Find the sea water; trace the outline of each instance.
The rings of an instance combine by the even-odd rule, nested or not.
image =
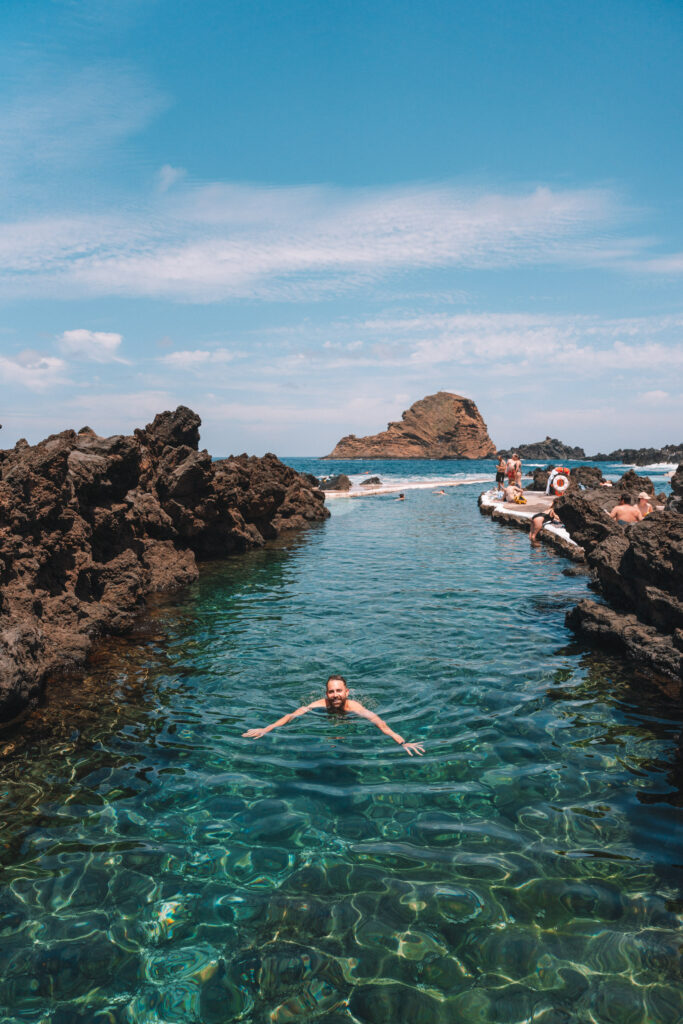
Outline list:
[[[132,638],[110,641],[97,651],[84,680],[63,681],[22,728],[1,735],[0,1020],[37,1024],[147,1024],[245,1022],[536,1024],[678,1024],[683,1017],[679,708],[668,695],[619,659],[581,647],[564,626],[565,611],[588,593],[586,577],[562,574],[571,564],[546,547],[531,549],[526,534],[481,516],[475,502],[483,484],[464,482],[440,495],[424,489],[352,500],[330,499],[331,520],[267,548],[205,568],[198,582],[180,595],[150,608]],[[412,757],[366,720],[314,711],[256,741],[241,736],[320,696],[331,672],[345,674],[353,695],[408,740],[424,744],[424,757]],[[374,464],[366,470],[401,483],[490,474],[490,464]],[[365,467],[293,459],[296,468],[365,474]]]

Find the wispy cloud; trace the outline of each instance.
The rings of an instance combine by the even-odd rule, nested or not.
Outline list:
[[[160,169],[157,175],[157,186],[160,192],[166,192],[186,175],[187,171],[183,168],[175,167],[165,163]]]
[[[15,95],[6,100],[0,112],[0,164],[3,176],[15,176],[26,173],[33,174],[36,168],[74,167],[81,164],[85,156],[106,152],[122,139],[142,129],[166,104],[159,91],[137,72],[123,65],[112,63],[66,70],[44,62],[27,75],[22,75],[14,85]]]
[[[215,187],[174,189],[135,214],[50,218],[5,224],[0,233],[0,268],[7,291],[71,296],[113,295],[160,297],[201,302],[238,297],[301,300],[336,294],[407,271],[462,267],[478,269],[545,264],[593,265],[613,256],[620,243],[603,237],[618,218],[617,202],[608,192],[595,190],[554,191],[543,188],[520,194],[472,193],[445,187],[373,190]]]
[[[14,358],[0,356],[0,380],[3,384],[23,387],[33,392],[44,392],[57,385],[67,383],[65,372],[66,367],[64,361],[56,357],[46,356],[31,350],[25,350]]]
[[[168,354],[159,358],[159,362],[171,368],[183,370],[190,370],[205,367],[212,367],[229,362],[244,355],[244,353],[230,351],[224,348],[209,350],[198,349],[178,351]]]

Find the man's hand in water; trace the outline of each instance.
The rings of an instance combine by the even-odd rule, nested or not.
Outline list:
[[[243,737],[252,738],[260,738],[268,731],[264,728],[253,728],[248,730],[242,734]]]
[[[410,743],[404,742],[402,745],[403,747],[410,756],[414,756],[416,754],[420,756],[424,755],[424,746],[419,743]]]

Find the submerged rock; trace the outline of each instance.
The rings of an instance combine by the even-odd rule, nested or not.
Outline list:
[[[0,453],[0,721],[8,721],[39,695],[43,685],[62,671],[82,668],[96,638],[129,631],[148,593],[178,589],[198,577],[197,559],[221,557],[263,544],[285,530],[303,527],[328,516],[322,492],[271,454],[258,458],[242,455],[213,463],[207,451],[198,451],[200,418],[183,405],[174,412],[164,412],[132,436],[99,437],[89,428],[62,431],[33,446],[23,444]]]
[[[359,438],[352,434],[341,439],[326,459],[368,458],[387,459],[476,459],[494,457],[495,447],[488,434],[486,426],[474,402],[461,396],[445,392],[439,392],[417,402],[402,414],[402,420],[388,424],[387,430],[378,434]]]
[[[381,485],[381,479],[377,476],[371,476],[365,480],[361,481],[360,486],[372,486]]]

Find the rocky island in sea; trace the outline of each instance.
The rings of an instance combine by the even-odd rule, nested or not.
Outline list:
[[[129,632],[149,593],[176,590],[198,577],[197,561],[218,558],[259,546],[286,530],[300,529],[329,516],[322,493],[313,482],[270,455],[259,458],[242,455],[213,462],[208,451],[198,451],[200,417],[182,405],[174,412],[164,412],[132,436],[100,437],[88,428],[62,431],[33,446],[20,440],[14,448],[0,452],[0,722],[9,720],[39,696],[43,686],[65,670],[81,669],[94,642],[99,636]]]
[[[667,445],[660,448],[621,448],[606,454],[602,452],[587,456],[583,448],[566,444],[556,438],[546,437],[544,441],[522,444],[506,449],[501,449],[496,453],[507,458],[516,452],[522,459],[547,460],[578,460],[587,459],[600,462],[613,462],[643,466],[665,463],[674,465],[683,461],[683,443]]]
[[[403,413],[400,421],[390,422],[386,430],[375,435],[361,437],[351,434],[341,439],[326,459],[353,459],[362,458],[385,459],[478,459],[492,457],[497,450],[488,434],[486,425],[474,402],[462,396],[442,391],[417,401]]]

